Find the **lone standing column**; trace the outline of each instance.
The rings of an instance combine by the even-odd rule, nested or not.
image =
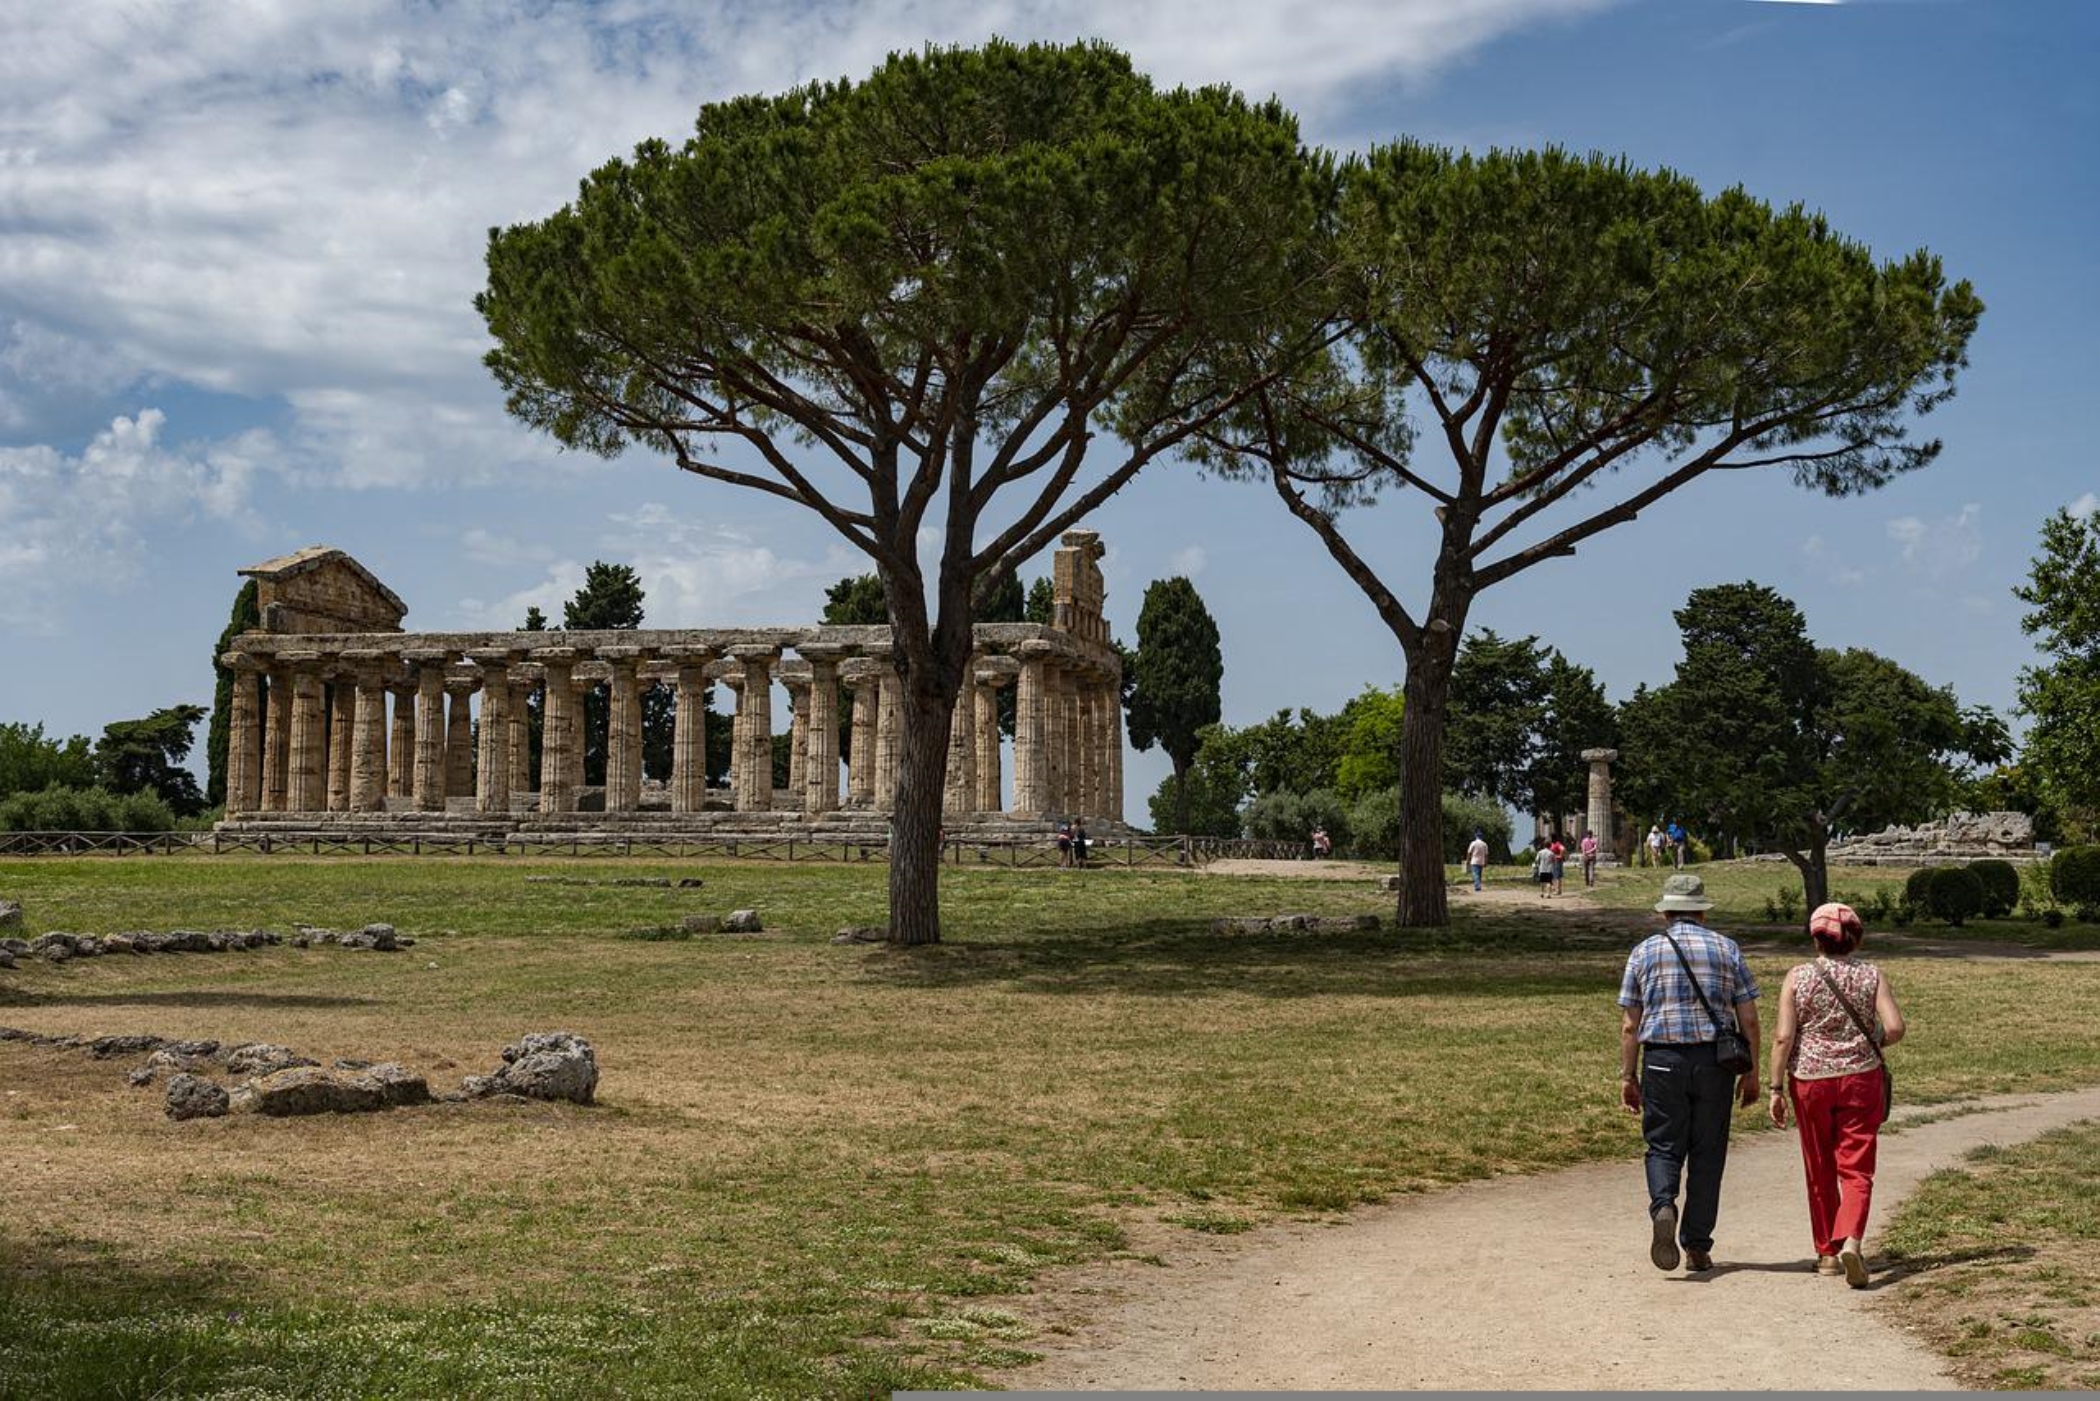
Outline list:
[[[352,762],[352,744],[355,716],[355,688],[351,675],[339,669],[329,678],[327,697],[327,770],[326,799],[327,809],[332,812],[349,812]]]
[[[318,653],[289,654],[284,660],[292,667],[292,696],[289,751],[289,775],[288,812],[311,813],[325,810],[325,724],[322,683],[314,668],[320,663]]]
[[[254,812],[260,804],[262,759],[258,721],[259,705],[257,667],[253,659],[241,653],[227,653],[221,662],[233,673],[227,747],[225,811],[228,818]]]
[[[780,649],[763,645],[732,647],[729,654],[741,664],[743,675],[737,715],[740,746],[737,757],[736,806],[738,811],[770,811],[773,797],[771,705],[771,670]]]
[[[357,667],[352,738],[349,809],[358,812],[383,811],[386,787],[386,692],[382,668],[385,657],[379,652],[356,652],[346,654],[345,660]]]
[[[839,660],[843,650],[810,645],[799,649],[812,668],[807,694],[808,714],[804,727],[803,810],[808,817],[835,811],[839,808],[838,721]]]
[[[1017,696],[1014,811],[1020,815],[1037,818],[1047,814],[1049,805],[1048,784],[1047,699],[1048,659],[1055,649],[1052,644],[1038,640],[1021,643],[1016,649],[1020,659]]]
[[[416,750],[415,701],[416,692],[413,684],[398,684],[392,687],[393,701],[392,725],[388,762],[388,796],[405,799],[413,798],[414,758]]]
[[[1012,657],[987,657],[974,671],[974,734],[976,746],[976,792],[972,808],[980,812],[996,812],[1002,809],[1002,789],[998,689],[1012,681],[1020,666]]]
[[[572,812],[575,807],[575,790],[570,750],[574,735],[573,719],[575,703],[572,675],[577,652],[571,648],[544,648],[533,651],[533,659],[543,664],[544,678],[540,797],[541,814]]]
[[[851,693],[851,710],[848,761],[848,804],[857,809],[872,808],[874,795],[876,713],[879,707],[879,676],[870,664],[864,664],[868,669],[856,671],[844,679]]]
[[[712,654],[704,649],[681,647],[672,654],[678,662],[671,793],[672,809],[678,813],[697,813],[704,809],[706,786],[706,753],[705,720],[708,683],[704,669]]]
[[[1597,748],[1582,751],[1580,757],[1590,765],[1587,794],[1587,829],[1595,834],[1599,843],[1599,864],[1609,866],[1618,865],[1618,855],[1614,842],[1612,784],[1610,766],[1620,756],[1616,749]]]
[[[417,667],[416,735],[413,772],[413,797],[416,811],[441,813],[445,808],[445,759],[444,672],[448,654],[440,650],[421,650],[404,653],[404,658]]]
[[[606,807],[607,812],[631,812],[639,810],[642,775],[642,722],[637,672],[640,649],[627,647],[600,649],[600,655],[611,668],[608,704]]]
[[[471,700],[478,684],[472,677],[446,677],[444,687],[448,697],[445,748],[445,791],[447,798],[474,796],[474,763]]]
[[[293,703],[293,685],[289,671],[282,666],[281,660],[270,665],[266,672],[263,771],[263,810],[273,812],[287,811],[289,788],[289,744]]]

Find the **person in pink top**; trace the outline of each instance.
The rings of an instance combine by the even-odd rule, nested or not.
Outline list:
[[[1595,887],[1599,847],[1598,839],[1593,831],[1586,829],[1579,843],[1582,871],[1586,887]]]
[[[1771,1054],[1771,1119],[1784,1128],[1791,1103],[1802,1147],[1811,1229],[1819,1274],[1844,1274],[1852,1288],[1864,1288],[1869,1279],[1862,1247],[1870,1207],[1880,1126],[1888,1111],[1888,1078],[1882,1050],[1902,1039],[1906,1026],[1886,977],[1872,964],[1854,957],[1864,937],[1863,922],[1850,906],[1829,902],[1813,911],[1808,927],[1819,957],[1792,970],[1785,981]]]

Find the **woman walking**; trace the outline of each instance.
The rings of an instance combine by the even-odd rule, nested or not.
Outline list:
[[[1814,961],[1795,967],[1786,977],[1771,1055],[1771,1119],[1784,1128],[1791,1102],[1802,1148],[1811,1228],[1819,1274],[1843,1274],[1854,1289],[1869,1283],[1862,1244],[1871,1202],[1879,1129],[1888,1112],[1888,1077],[1881,1050],[1901,1040],[1906,1027],[1887,980],[1874,965],[1854,957],[1865,935],[1859,915],[1845,904],[1829,903],[1815,909],[1808,928],[1819,954]]]

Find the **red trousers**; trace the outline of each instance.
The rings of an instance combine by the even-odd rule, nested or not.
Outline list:
[[[1817,1254],[1836,1255],[1847,1238],[1863,1237],[1870,1208],[1879,1128],[1884,1097],[1883,1070],[1879,1069],[1835,1078],[1791,1081],[1791,1093],[1803,1155],[1811,1228]]]

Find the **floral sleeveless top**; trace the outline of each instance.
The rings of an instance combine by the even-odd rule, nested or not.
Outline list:
[[[1793,1079],[1806,1080],[1834,1078],[1878,1069],[1880,1061],[1875,1045],[1867,1041],[1816,968],[1818,963],[1829,973],[1855,1011],[1879,1035],[1874,1006],[1881,975],[1873,965],[1842,957],[1799,966],[1792,976],[1797,1022],[1795,1056],[1791,1072]]]

